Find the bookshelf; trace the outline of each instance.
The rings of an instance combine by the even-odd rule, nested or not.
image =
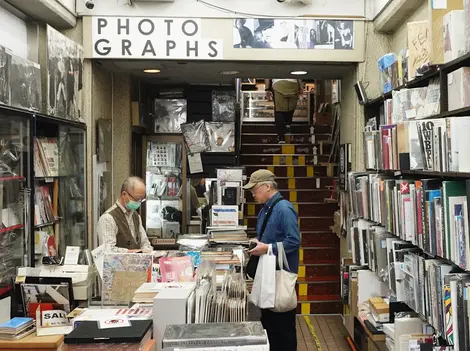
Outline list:
[[[32,175],[34,209],[33,234],[35,264],[40,264],[42,257],[46,255],[64,255],[67,246],[78,246],[85,250],[88,241],[87,230],[86,199],[85,200],[86,189],[85,146],[86,124],[52,118],[41,115],[34,115],[34,130],[32,142],[34,146],[34,171]]]
[[[430,67],[428,72],[395,88],[390,92],[368,101],[364,106],[364,115],[366,126],[363,137],[365,172],[350,173],[348,179],[348,192],[343,194],[343,199],[347,204],[347,219],[345,223],[350,251],[353,257],[353,266],[363,266],[376,274],[376,279],[387,287],[391,303],[396,301],[405,303],[422,322],[422,334],[429,334],[428,325],[444,345],[455,345],[458,350],[470,350],[470,316],[468,302],[468,289],[470,285],[470,212],[468,207],[470,199],[470,164],[466,161],[470,143],[470,103],[463,98],[468,95],[467,86],[457,80],[466,73],[457,70],[470,66],[470,53],[442,65]],[[411,102],[412,93],[423,103]],[[428,100],[428,93],[432,88],[434,95]],[[428,110],[426,104],[435,104]]]

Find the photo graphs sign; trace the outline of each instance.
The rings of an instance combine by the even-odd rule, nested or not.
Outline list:
[[[83,47],[65,36],[50,26],[47,26],[47,36],[48,40],[47,53],[47,113],[50,115],[75,121],[84,122],[83,115],[81,112],[83,85],[83,68],[84,52]]]
[[[323,49],[332,50],[337,49],[350,50],[354,49],[354,21],[348,20],[299,19],[263,19],[242,18],[238,19],[234,19],[233,28],[233,44],[234,48],[258,48],[281,49],[287,48],[292,49]]]
[[[201,19],[167,18],[114,17],[92,17],[92,58],[118,58],[137,59],[148,58],[171,59],[223,59],[223,44],[222,40],[202,38]]]

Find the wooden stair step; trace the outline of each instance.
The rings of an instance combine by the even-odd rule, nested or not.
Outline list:
[[[327,163],[329,159],[329,155],[297,155],[299,154],[288,155],[282,154],[278,155],[274,155],[245,154],[241,154],[240,157],[240,164],[245,166],[254,165],[276,166],[280,165],[293,166],[297,165],[304,166],[316,166],[322,163]]]
[[[308,295],[306,296],[300,296],[298,300],[297,314],[305,314],[303,315],[312,314],[341,314],[343,310],[343,307],[340,295],[324,295],[326,296],[318,295]]]
[[[274,173],[278,177],[288,177],[292,178],[303,177],[334,177],[337,173],[337,164],[333,163],[327,164],[323,164],[315,165],[317,166],[309,165],[304,166],[298,165],[278,165],[274,166],[268,165],[244,165],[246,169],[246,174],[249,175],[255,171],[261,168],[267,169]]]
[[[321,141],[329,141],[331,137],[331,134],[315,134],[313,138],[310,134],[306,133],[301,134],[289,134],[285,136],[285,140],[287,144],[314,144]],[[260,144],[258,143],[267,144],[278,144],[278,138],[277,134],[251,133],[242,133],[241,139],[243,144]]]
[[[299,277],[297,280],[297,284],[320,284],[326,282],[334,282],[339,283],[340,281],[340,277],[339,275],[337,276],[326,276],[306,277]]]
[[[308,261],[299,260],[299,266],[339,266],[340,264],[339,260],[334,259],[330,259],[322,260],[314,259],[316,260],[306,260]],[[338,274],[339,276],[339,272],[338,270]]]
[[[311,282],[303,283],[297,283],[296,288],[297,296],[299,297],[312,295],[316,296],[321,295],[341,295],[341,286],[339,281],[326,280],[326,281]]]
[[[298,273],[299,278],[306,278],[323,277],[327,276],[336,277],[340,277],[340,264],[330,263],[332,264],[327,264],[303,265],[299,265],[299,275]]]
[[[324,199],[332,194],[332,191],[327,189],[313,189],[311,190],[281,190],[279,191],[284,198],[292,202],[300,201],[313,202],[320,202],[324,201]],[[249,203],[254,201],[252,194],[250,192],[246,192],[246,198]],[[310,231],[315,230],[319,230],[317,229],[304,229]]]
[[[242,133],[276,133],[276,128],[275,123],[246,123],[244,122],[242,126]],[[313,125],[307,124],[297,124],[293,123],[291,126],[291,133],[304,133],[308,130],[310,133],[310,128],[313,127],[313,133],[331,133],[332,129],[332,126],[328,124],[317,124]]]
[[[323,142],[319,142],[315,144],[286,144],[282,145],[278,144],[254,144],[243,144],[241,148],[241,154],[301,154],[312,155],[315,147],[316,147],[316,154],[329,154],[331,150],[332,146],[332,142],[328,141]]]
[[[316,247],[318,248],[312,247],[308,248],[300,247],[300,253],[299,264],[302,263],[305,265],[308,265],[308,263],[335,262],[340,262],[340,252],[339,247]]]

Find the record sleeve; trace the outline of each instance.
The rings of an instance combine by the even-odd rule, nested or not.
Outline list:
[[[181,124],[181,128],[183,136],[187,149],[190,154],[200,153],[202,152],[209,151],[211,147],[209,140],[209,136],[205,124],[204,119],[194,123],[187,123]]]
[[[234,91],[212,91],[212,120],[218,122],[235,122],[235,105],[236,97]]]
[[[155,99],[154,108],[154,129],[155,133],[181,133],[181,124],[186,123],[187,117],[187,101],[184,99]]]
[[[210,152],[235,152],[235,123],[209,122],[205,122],[206,126],[209,137],[210,145]]]

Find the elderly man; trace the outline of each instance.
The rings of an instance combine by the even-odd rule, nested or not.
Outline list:
[[[105,244],[105,250],[115,252],[152,252],[153,248],[150,243],[143,227],[140,215],[136,212],[145,200],[146,192],[145,182],[140,177],[130,177],[122,184],[120,197],[113,206],[104,213],[100,218],[97,227],[98,237],[101,245]]]
[[[298,225],[298,216],[292,204],[287,200],[283,199],[280,193],[278,192],[274,174],[268,170],[261,169],[254,172],[250,177],[249,183],[244,186],[244,190],[250,190],[256,202],[263,204],[263,207],[258,215],[256,230],[257,232],[257,238],[252,240],[258,245],[248,252],[252,255],[260,256],[266,254],[270,244],[272,247],[273,253],[277,255],[277,243],[282,242],[286,255],[290,270],[294,273],[298,273],[298,267],[300,240],[300,235]],[[297,349],[296,326],[296,310],[280,313],[274,312],[268,309],[261,309],[262,314],[261,321],[267,332],[270,343],[270,351],[294,351]],[[272,207],[271,214],[268,219],[263,233],[260,232],[268,212]]]

